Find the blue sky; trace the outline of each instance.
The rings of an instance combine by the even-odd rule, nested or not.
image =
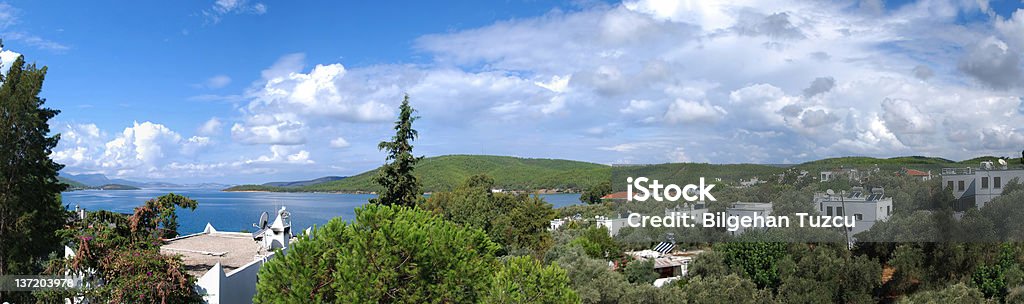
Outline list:
[[[605,163],[713,162],[791,163],[833,156],[858,155],[878,156],[927,155],[963,159],[985,154],[1016,155],[1024,146],[1024,86],[1020,60],[1024,47],[1024,4],[1018,1],[766,1],[681,1],[643,0],[622,2],[466,1],[447,3],[402,2],[378,3],[239,1],[53,3],[38,1],[17,1],[0,4],[0,28],[5,44],[5,63],[16,53],[50,68],[43,94],[49,106],[63,110],[51,125],[65,138],[52,156],[74,173],[99,173],[125,178],[172,181],[258,182],[361,173],[384,162],[375,144],[388,137],[395,107],[406,92],[420,111],[418,153],[430,156],[448,154],[488,154],[571,159]]]

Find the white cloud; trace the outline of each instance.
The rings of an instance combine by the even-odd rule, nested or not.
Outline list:
[[[304,133],[305,128],[303,123],[295,121],[278,121],[274,121],[266,124],[255,124],[243,125],[236,122],[231,129],[232,136],[237,140],[244,143],[251,144],[293,145],[304,144],[306,140]],[[252,119],[258,121],[259,117]]]
[[[933,155],[959,159],[997,153],[1019,144],[1024,118],[1020,70],[1022,10],[1009,17],[974,18],[979,11],[988,13],[992,8],[973,1],[921,1],[888,8],[879,1],[812,2],[784,0],[754,1],[690,1],[632,0],[622,4],[584,6],[573,10],[556,10],[537,17],[501,21],[490,25],[423,36],[415,41],[415,49],[427,57],[425,64],[382,64],[358,67],[342,62],[307,63],[304,54],[286,54],[262,72],[252,86],[235,95],[199,96],[195,99],[227,100],[235,104],[239,119],[230,121],[235,154],[217,163],[198,164],[184,159],[171,162],[184,170],[281,170],[273,162],[312,160],[311,155],[328,154],[342,133],[353,158],[368,159],[360,163],[328,163],[323,167],[372,168],[380,163],[375,144],[389,135],[395,108],[407,92],[422,119],[415,122],[423,140],[416,147],[430,155],[453,153],[486,153],[579,159],[605,163],[620,161],[645,163],[685,159],[715,162],[796,162],[839,155]],[[270,155],[247,155],[253,146],[243,144],[271,145]],[[65,158],[74,159],[74,149]]]
[[[682,99],[678,99],[670,105],[668,110],[665,115],[665,119],[671,123],[711,122],[720,120],[727,114],[726,110],[719,106],[713,105],[706,101],[700,102],[689,101]]]
[[[1018,51],[1011,50],[1006,43],[994,37],[990,37],[981,41],[970,50],[959,63],[957,67],[963,72],[983,83],[998,89],[1006,89],[1021,85],[1022,72],[1020,65],[1020,56]]]
[[[201,11],[202,15],[206,18],[206,22],[212,24],[216,24],[220,22],[225,15],[232,14],[264,15],[267,11],[267,7],[265,4],[258,2],[253,3],[248,0],[216,0],[211,8]]]
[[[6,3],[0,3],[0,30],[2,30],[2,36],[5,41],[16,41],[39,49],[57,52],[62,52],[71,48],[63,44],[16,29],[12,30],[7,29],[14,27],[19,21],[20,10]]]
[[[667,157],[669,161],[679,163],[692,161],[685,153],[684,148],[678,147],[673,150],[669,153]]]
[[[1018,8],[1011,16],[1008,20],[1000,16],[997,16],[994,22],[994,26],[1011,47],[1019,51],[1024,51],[1024,8]]]
[[[206,135],[215,135],[221,132],[223,124],[217,117],[212,117],[200,126],[197,131],[199,134]]]
[[[350,146],[350,143],[342,137],[338,137],[330,141],[330,146],[334,148],[345,148]]]
[[[207,79],[204,83],[204,87],[211,89],[215,89],[222,88],[230,84],[232,80],[229,76],[225,75],[217,75]]]
[[[39,49],[58,52],[66,51],[70,49],[68,46],[55,41],[50,40],[24,32],[18,31],[10,31],[2,33],[4,34],[3,38],[9,41],[17,41]]]

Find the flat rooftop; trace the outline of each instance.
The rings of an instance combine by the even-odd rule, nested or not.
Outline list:
[[[185,236],[167,241],[161,248],[161,254],[181,256],[187,271],[198,278],[204,274],[217,263],[220,262],[226,273],[241,267],[255,260],[256,253],[260,253],[260,247],[248,233],[212,232]]]

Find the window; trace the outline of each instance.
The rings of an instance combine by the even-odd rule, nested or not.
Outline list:
[[[1000,189],[1001,187],[1001,177],[1000,177],[996,176],[998,177],[993,177],[994,188],[996,189]]]
[[[832,216],[833,214],[833,207],[829,206],[831,207],[827,207],[827,210],[826,215],[828,216]]]
[[[988,187],[988,181],[989,183],[988,177],[982,177],[981,182],[981,188],[983,189],[987,189]]]
[[[843,213],[843,207],[836,207],[836,214],[837,216],[841,216],[845,215]]]
[[[965,191],[965,181],[961,181],[963,180],[959,181],[958,182],[958,191]]]
[[[886,209],[886,215],[891,215],[891,210],[892,206],[887,206]]]
[[[858,221],[864,220],[863,219],[863,215],[858,213],[859,214],[854,214],[855,219]]]
[[[948,181],[947,184],[947,189],[953,189],[954,187],[954,182],[952,181]]]

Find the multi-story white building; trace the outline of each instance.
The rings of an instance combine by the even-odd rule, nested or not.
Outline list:
[[[602,216],[595,216],[595,223],[597,227],[604,227],[609,231],[609,236],[613,237],[617,235],[620,229],[628,225],[628,218],[624,217],[614,218],[610,218]]]
[[[892,197],[884,197],[884,190],[881,188],[874,188],[870,193],[866,193],[862,187],[853,187],[849,192],[833,193],[835,192],[819,193],[815,193],[815,203],[819,208],[819,215],[830,216],[853,216],[855,220],[854,227],[847,227],[848,236],[852,236],[860,232],[868,230],[877,222],[885,221],[892,215],[893,209]]]
[[[974,207],[980,208],[1002,193],[1005,185],[1015,178],[1024,182],[1024,168],[1012,168],[1005,164],[996,165],[989,161],[981,162],[980,168],[965,167],[961,168],[946,168],[941,171],[943,190],[952,189],[953,194],[957,201],[956,210],[963,210]]]

